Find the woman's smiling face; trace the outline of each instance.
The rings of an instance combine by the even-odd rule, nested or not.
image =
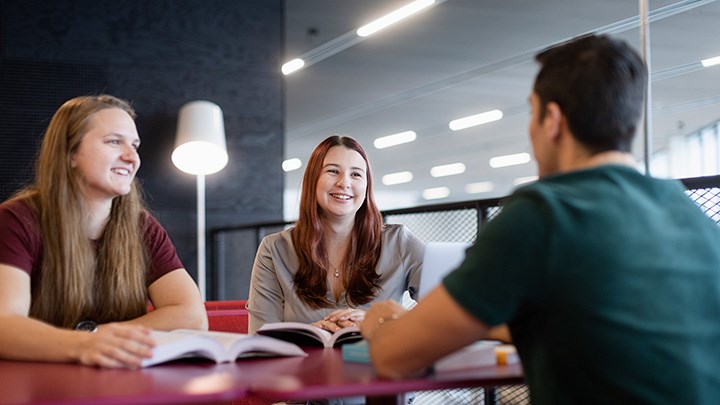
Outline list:
[[[140,165],[140,159],[137,151],[140,141],[134,121],[125,111],[117,108],[108,108],[95,112],[90,118],[87,129],[83,136],[79,146],[71,158],[71,163],[81,181],[85,198],[93,200],[111,200],[116,197],[130,192],[132,182]]]
[[[316,185],[316,198],[324,216],[332,216],[340,218],[347,217],[354,218],[355,214],[365,201],[367,188],[367,165],[361,154],[354,150],[341,146],[335,146],[329,149],[323,161],[322,171]]]

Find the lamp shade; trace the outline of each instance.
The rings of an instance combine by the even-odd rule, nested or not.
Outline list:
[[[171,159],[175,166],[181,171],[195,175],[205,175],[218,172],[226,166],[228,159],[222,109],[217,105],[208,101],[193,101],[186,104],[180,109],[177,128],[175,147]]]

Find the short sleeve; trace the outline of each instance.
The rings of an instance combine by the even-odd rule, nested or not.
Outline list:
[[[548,224],[538,203],[527,197],[519,197],[509,201],[498,216],[489,222],[480,233],[476,242],[468,251],[463,263],[455,270],[445,277],[443,284],[451,296],[463,307],[477,318],[491,326],[510,321],[522,305],[531,301],[543,288],[548,241],[546,237]]]
[[[37,216],[28,205],[20,201],[2,203],[0,207],[0,262],[20,269],[30,274],[39,262],[41,254],[41,246]]]
[[[177,255],[176,249],[166,231],[156,219],[147,213],[145,224],[145,241],[149,257],[149,268],[146,283],[148,286],[164,275],[176,269],[185,268]]]

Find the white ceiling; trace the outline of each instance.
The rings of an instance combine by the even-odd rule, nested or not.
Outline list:
[[[624,0],[481,0],[447,0],[397,25],[393,26],[286,77],[286,158],[301,158],[303,168],[286,174],[286,205],[295,206],[305,162],[316,145],[327,136],[336,133],[348,134],[359,140],[368,152],[374,174],[376,196],[381,209],[504,196],[512,190],[516,178],[535,175],[535,162],[493,170],[487,163],[492,156],[531,151],[527,135],[527,97],[537,69],[532,56],[540,49],[587,32],[606,32],[625,39],[640,50],[639,2]],[[687,134],[720,119],[720,66],[698,69],[699,60],[720,55],[720,1],[650,1],[651,22],[650,30],[652,85],[652,146],[655,150],[666,147],[669,137]],[[411,0],[286,0],[286,60],[313,50],[407,3]],[[505,117],[500,121],[455,132],[447,127],[450,120],[494,109],[503,110]],[[417,132],[416,142],[380,150],[373,147],[374,138],[409,130]],[[433,179],[428,172],[432,166],[457,162],[465,163],[465,174]],[[384,174],[407,170],[414,174],[413,182],[385,187],[380,180]],[[422,200],[422,189],[441,186],[450,187],[450,197],[440,200]],[[492,181],[496,188],[485,194],[465,194],[466,183]],[[641,133],[634,149],[639,161],[644,157]]]

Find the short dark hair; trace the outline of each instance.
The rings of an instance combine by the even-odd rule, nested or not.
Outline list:
[[[553,102],[558,104],[567,119],[569,127],[576,139],[584,145],[593,153],[614,150],[630,152],[633,138],[643,110],[643,101],[646,93],[647,75],[646,67],[639,55],[626,42],[603,35],[599,36],[589,35],[574,39],[541,52],[534,58],[542,66],[535,80],[534,91],[539,98],[541,106],[540,117],[544,117],[546,103]]]

